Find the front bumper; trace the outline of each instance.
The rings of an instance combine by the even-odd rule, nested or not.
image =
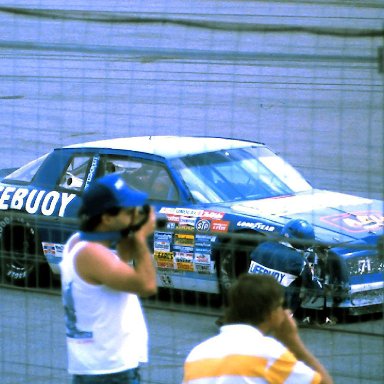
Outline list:
[[[326,287],[322,293],[317,292],[315,295],[304,297],[301,306],[304,308],[320,310],[327,308],[342,309],[352,315],[359,315],[371,313],[384,312],[384,281],[377,282],[366,284],[355,284],[347,288]]]

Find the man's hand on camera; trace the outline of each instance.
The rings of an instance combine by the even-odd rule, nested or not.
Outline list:
[[[130,231],[124,236],[121,239],[117,245],[117,252],[119,256],[122,260],[129,261],[134,259],[138,257],[142,254],[143,248],[147,254],[147,238],[153,233],[155,228],[156,216],[153,208],[151,206],[146,214],[147,220],[141,225],[139,229],[135,231]],[[143,216],[138,209],[135,213],[133,220],[133,225],[143,220]]]
[[[146,241],[147,237],[153,234],[154,231],[156,226],[156,215],[154,210],[151,206],[148,215],[147,219],[145,222],[138,230],[133,233],[133,236],[138,240]]]

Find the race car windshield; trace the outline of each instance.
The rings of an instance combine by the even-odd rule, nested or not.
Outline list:
[[[15,181],[23,183],[30,183],[38,170],[48,156],[48,153],[30,162],[19,168],[5,177],[4,180],[6,182],[11,181]]]
[[[266,148],[262,147],[249,147],[224,150],[179,158],[173,162],[176,169],[180,172],[181,176],[196,202],[207,203],[260,199],[293,194],[313,189],[306,180],[293,168],[281,158]]]

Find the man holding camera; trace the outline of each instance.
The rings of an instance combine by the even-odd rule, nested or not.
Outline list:
[[[148,340],[147,328],[138,296],[147,297],[157,292],[156,273],[152,256],[147,244],[147,238],[154,232],[156,220],[154,211],[146,205],[147,196],[143,193],[129,188],[118,174],[110,174],[94,181],[84,193],[79,215],[80,221],[80,231],[74,234],[66,243],[61,264],[62,291],[65,314],[69,373],[73,375],[73,384],[112,384],[140,384],[139,364],[148,360],[147,344]]]

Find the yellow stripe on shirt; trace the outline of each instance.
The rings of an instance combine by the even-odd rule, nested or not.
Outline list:
[[[278,383],[284,383],[291,374],[295,370],[295,366],[298,362],[295,356],[288,350],[280,356],[269,368],[267,372],[267,376],[269,382]],[[321,377],[319,373],[313,371],[313,376],[311,384],[319,384],[321,381]]]
[[[280,356],[270,367],[268,370],[268,378],[270,382],[277,383],[283,383],[292,372],[297,361],[296,357],[288,350]]]
[[[222,358],[209,358],[186,362],[184,366],[184,381],[187,382],[193,380],[223,376],[227,375],[253,377],[265,377],[265,371],[267,363],[267,359],[259,357],[242,355],[228,355]]]

